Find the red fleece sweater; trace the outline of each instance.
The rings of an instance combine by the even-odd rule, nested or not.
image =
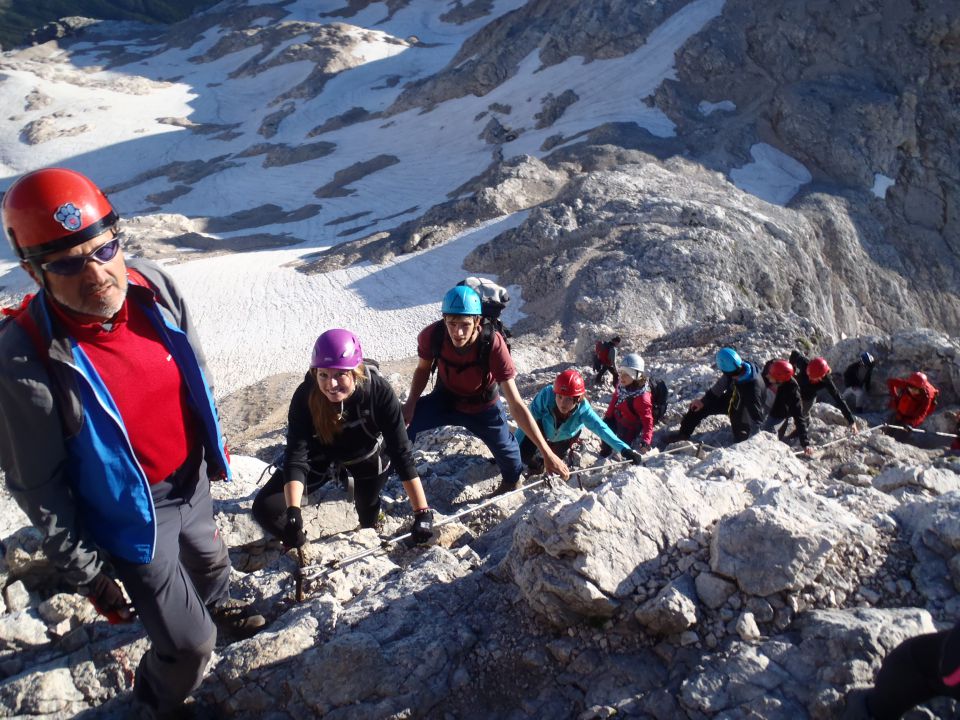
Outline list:
[[[103,329],[101,324],[80,324],[52,303],[59,318],[91,361],[107,388],[119,411],[135,454],[151,485],[163,480],[184,463],[197,438],[196,422],[179,368],[162,342],[159,334],[142,308],[128,300],[122,307],[109,331]]]

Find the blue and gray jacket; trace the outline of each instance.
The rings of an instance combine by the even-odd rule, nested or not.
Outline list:
[[[44,537],[43,551],[74,585],[87,584],[100,570],[98,549],[137,564],[152,561],[156,543],[156,519],[149,483],[134,453],[120,415],[103,381],[75,339],[67,335],[50,311],[45,291],[39,291],[26,308],[46,345],[47,358],[21,325],[11,320],[0,325],[0,461],[10,493]],[[139,302],[178,365],[200,426],[208,474],[230,473],[211,389],[196,333],[181,296],[172,281],[157,265],[143,260],[127,262],[150,282],[151,289],[129,284],[127,302]]]
[[[540,390],[530,405],[530,411],[534,419],[542,429],[543,437],[549,442],[558,442],[575,437],[585,426],[618,453],[630,447],[618,437],[593,409],[585,398],[578,404],[572,414],[558,428],[553,410],[556,406],[555,394],[552,386],[549,385]],[[519,427],[514,435],[519,445],[525,437],[524,432]]]

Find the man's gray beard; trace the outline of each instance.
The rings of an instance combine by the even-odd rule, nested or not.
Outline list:
[[[109,302],[105,297],[98,302],[96,308],[81,308],[62,301],[58,298],[55,298],[61,305],[75,313],[100,318],[104,320],[110,320],[119,312],[126,298],[126,291],[124,291],[122,296],[115,302]]]

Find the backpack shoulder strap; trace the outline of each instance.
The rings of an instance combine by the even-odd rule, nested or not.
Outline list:
[[[33,344],[38,356],[45,367],[49,367],[49,348],[36,322],[30,313],[25,309],[13,317],[13,321],[19,325],[27,334]]]
[[[138,270],[128,265],[126,269],[127,273],[128,281],[130,281],[135,285],[149,289],[153,294],[156,303],[170,309],[167,303],[163,298],[155,284],[152,282]]]
[[[480,344],[478,358],[478,363],[486,374],[489,368],[489,361],[494,339],[494,335],[497,331],[493,324],[485,320],[482,324],[479,340]]]
[[[439,360],[441,355],[444,337],[446,329],[442,320],[434,323],[430,338],[430,348],[432,360],[431,371],[431,375],[436,372]]]

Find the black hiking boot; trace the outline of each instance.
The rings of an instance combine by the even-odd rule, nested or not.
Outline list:
[[[680,442],[687,442],[690,440],[690,436],[682,432],[676,431],[667,434],[661,442],[660,447],[662,449],[672,444]]]
[[[491,493],[491,497],[499,496],[513,491],[521,487],[521,482],[518,480],[517,482],[511,483],[501,480],[501,481],[495,490]]]
[[[545,465],[543,458],[538,455],[536,455],[531,458],[527,464],[528,474],[530,476],[543,474]]]
[[[252,637],[265,627],[266,621],[264,617],[252,610],[249,604],[239,600],[228,598],[209,608],[210,612],[218,631],[218,638],[222,637],[228,642]]]

